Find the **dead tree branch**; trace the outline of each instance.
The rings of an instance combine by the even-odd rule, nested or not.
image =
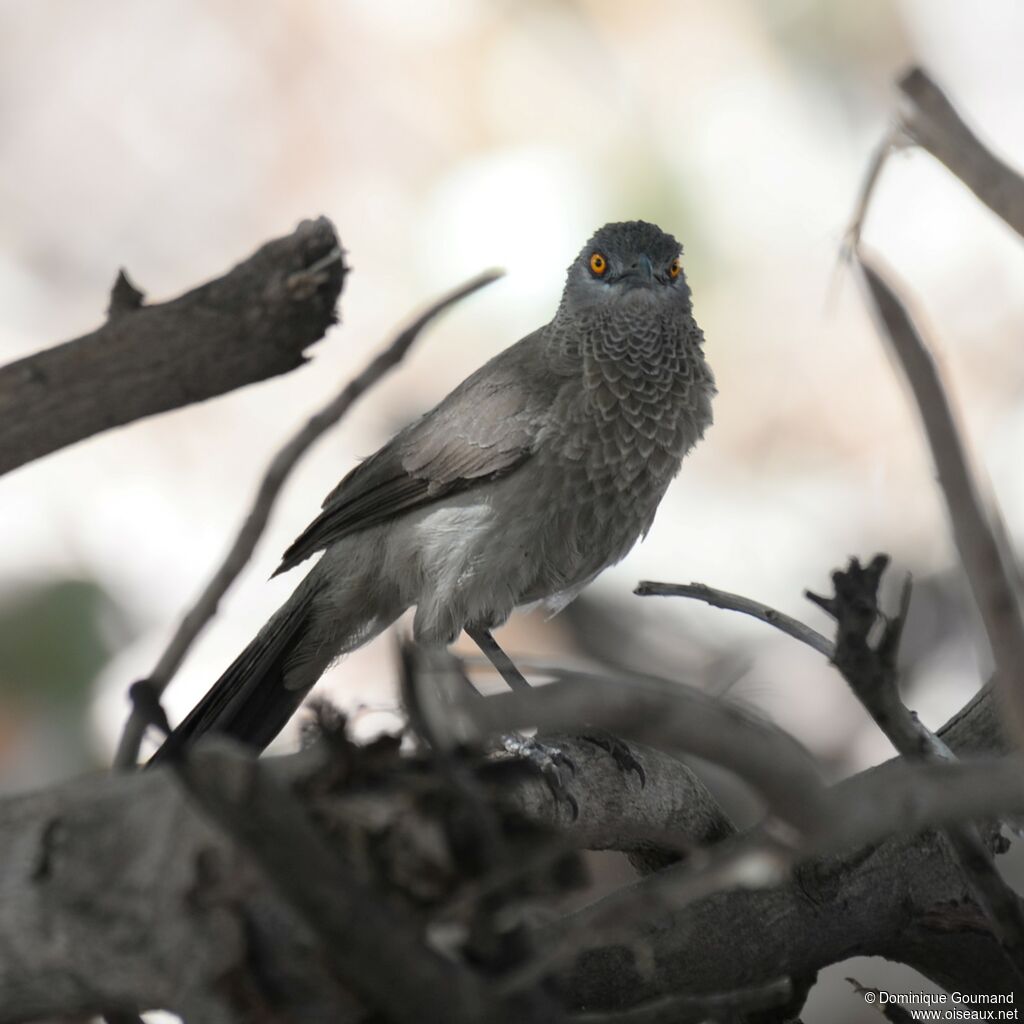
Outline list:
[[[231,749],[235,745],[216,742],[201,748],[178,768],[181,779],[205,812],[257,861],[277,891],[312,931],[327,962],[348,990],[398,1024],[426,1022],[466,1024],[510,1019],[476,975],[429,948],[422,940],[417,918],[355,879],[332,850],[287,789],[276,782],[266,767],[249,754]],[[400,964],[402,984],[395,984],[394,970]]]
[[[818,865],[855,849],[863,851],[896,835],[944,825],[954,831],[970,818],[983,817],[995,806],[1015,806],[1024,796],[1020,757],[963,764],[944,763],[926,767],[897,763],[887,772],[866,772],[833,788],[828,816],[820,821],[813,831],[800,835],[789,833],[770,820],[744,833],[696,851],[684,863],[666,869],[646,879],[643,885],[619,890],[548,930],[544,957],[519,973],[522,981],[529,982],[593,948],[632,942],[665,913],[674,913],[730,890],[763,890],[784,888],[793,869],[813,870]],[[987,888],[991,880],[984,875],[981,884]],[[998,912],[1005,912],[1005,895]]]
[[[762,603],[740,595],[720,590],[701,583],[677,584],[648,581],[641,581],[633,592],[639,596],[676,596],[695,599],[717,608],[736,611],[762,621],[810,647],[826,657],[831,658],[833,654],[833,646],[831,642],[811,627],[790,616]]]
[[[847,569],[833,573],[834,596],[826,598],[808,593],[809,597],[837,621],[836,653],[833,660],[854,693],[901,755],[912,760],[949,760],[953,753],[904,706],[898,690],[897,658],[901,634],[909,604],[910,584],[904,587],[900,609],[895,616],[884,616],[878,604],[878,587],[889,558],[879,554],[863,569],[857,559],[852,559]],[[964,822],[950,825],[945,832],[974,895],[1000,941],[1008,962],[1024,983],[1024,904],[1002,879],[975,824]],[[873,644],[869,636],[878,622],[884,623],[879,639]]]
[[[980,199],[1020,235],[1024,236],[1024,178],[987,148],[965,123],[951,102],[925,70],[913,67],[899,82],[899,88],[906,102],[900,116],[901,127],[909,137],[942,163]]]
[[[1024,177],[990,151],[965,123],[946,95],[923,68],[914,67],[897,83],[903,100],[896,119],[872,154],[858,195],[857,204],[844,238],[842,256],[855,255],[858,251],[871,200],[883,170],[893,153],[912,145],[920,146],[943,164],[983,202],[1020,235],[1024,235]]]
[[[687,810],[641,812],[661,763],[647,761],[651,782],[643,790],[601,750],[578,774],[579,822],[567,823],[530,773],[492,762],[469,762],[500,822],[522,822],[521,811],[537,808],[539,835],[518,825],[502,834],[503,857],[496,862],[476,862],[472,816],[467,820],[450,788],[391,743],[326,754],[323,748],[259,762],[259,769],[218,744],[186,768],[188,793],[172,769],[98,775],[0,803],[0,1024],[62,1014],[164,1007],[198,1019],[233,1022],[275,1012],[282,1021],[358,1020],[366,1006],[409,995],[378,992],[381,976],[350,978],[379,935],[357,911],[338,934],[317,915],[333,916],[337,900],[372,892],[379,905],[398,905],[407,942],[413,917],[431,978],[446,975],[429,953],[441,936],[471,934],[472,908],[491,906],[496,894],[527,903],[537,870],[526,862],[549,842],[615,844],[615,818],[626,808],[621,846],[631,848],[637,838],[629,823],[661,820],[685,845]],[[894,956],[966,991],[1007,991],[1006,972],[991,936],[963,913],[961,876],[942,849],[919,831],[957,816],[994,816],[1024,810],[1024,771],[1009,759],[1000,762],[898,766],[830,790],[831,837],[820,834],[822,851],[800,867],[797,880],[766,889],[737,888],[676,907],[659,896],[630,939],[583,950],[548,979],[570,1007],[613,1008],[682,993],[729,992],[791,973],[801,976],[854,951]],[[643,906],[648,886],[662,886],[662,871],[624,892]],[[642,948],[650,951],[653,974],[638,966]],[[304,860],[313,826],[316,864]],[[475,974],[466,1006],[479,996]],[[902,837],[870,845],[896,829]],[[693,817],[698,834],[707,822]]]
[[[904,129],[898,123],[891,126],[873,152],[863,178],[855,209],[845,233],[839,256],[845,260],[857,252],[859,248],[869,208],[883,171],[893,154],[908,145],[909,139]]]
[[[1005,549],[1001,519],[992,497],[983,498],[976,469],[972,467],[937,367],[929,349],[893,288],[863,255],[858,256],[868,296],[881,328],[903,369],[921,416],[950,518],[953,535],[974,600],[978,608],[995,665],[995,677],[1019,743],[1024,733],[1024,626],[1016,571]]]
[[[463,701],[459,712],[477,736],[487,736],[518,728],[536,727],[543,732],[566,732],[592,726],[669,751],[694,754],[730,769],[761,795],[778,817],[800,829],[813,828],[827,812],[827,790],[812,756],[785,732],[724,701],[718,700],[690,687],[649,676],[618,679],[565,671],[556,682],[525,691]]]
[[[329,220],[304,221],[291,235],[270,241],[225,275],[164,304],[142,305],[142,296],[121,272],[113,289],[107,322],[93,332],[0,368],[0,474],[83,439],[141,418],[194,403],[294,369],[306,361],[304,353],[335,321],[335,307],[346,273],[340,244]]]

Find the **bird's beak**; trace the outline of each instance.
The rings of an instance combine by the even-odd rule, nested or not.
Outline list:
[[[648,286],[654,282],[654,272],[650,259],[645,255],[640,255],[634,263],[620,274],[620,280],[627,282],[633,287]]]

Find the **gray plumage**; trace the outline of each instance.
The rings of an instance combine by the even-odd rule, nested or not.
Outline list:
[[[561,608],[606,567],[618,562],[650,527],[659,503],[685,455],[710,425],[714,379],[705,359],[685,276],[678,268],[679,243],[651,223],[608,224],[595,233],[570,266],[561,303],[551,322],[491,359],[428,412],[349,473],[326,499],[321,514],[286,551],[279,573],[322,551],[323,555],[293,594],[165,744],[164,755],[210,730],[227,732],[259,748],[272,740],[331,661],[377,635],[408,608],[416,606],[413,631],[420,643],[448,644],[467,626],[498,627],[516,607],[542,601]]]

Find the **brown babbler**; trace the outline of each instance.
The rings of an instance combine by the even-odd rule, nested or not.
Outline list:
[[[322,512],[286,551],[278,573],[324,552],[287,600],[173,733],[159,753],[165,756],[213,730],[261,749],[278,733],[331,662],[373,638],[409,608],[414,607],[413,637],[423,644],[446,645],[465,629],[499,665],[501,653],[489,633],[518,607],[543,602],[557,611],[608,566],[618,562],[649,529],[664,493],[686,454],[711,424],[714,378],[702,352],[703,334],[695,322],[678,241],[651,223],[610,223],[596,232],[569,267],[562,299],[552,320],[483,365],[430,410],[351,471],[326,498]]]

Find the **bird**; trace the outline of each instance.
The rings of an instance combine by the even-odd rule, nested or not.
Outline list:
[[[274,576],[321,555],[285,602],[158,749],[154,761],[180,755],[206,733],[226,734],[259,752],[274,739],[331,663],[374,638],[413,606],[413,640],[433,647],[451,644],[462,632],[495,645],[490,633],[518,609],[542,604],[558,612],[607,567],[619,562],[649,530],[660,502],[686,455],[711,426],[715,380],[704,354],[704,335],[695,320],[679,242],[654,224],[639,220],[606,224],[592,235],[568,268],[562,298],[551,321],[494,356],[440,401],[349,472],[326,498],[320,513],[286,551]]]

